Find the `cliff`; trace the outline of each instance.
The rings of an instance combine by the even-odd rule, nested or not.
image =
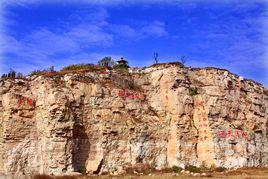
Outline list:
[[[17,173],[24,174],[42,173],[53,174],[67,174],[74,171],[99,174],[104,173],[123,173],[129,168],[142,164],[159,170],[175,166],[184,167],[188,165],[231,168],[268,166],[268,91],[262,85],[235,75],[225,70],[210,68],[185,68],[175,64],[163,64],[140,69],[132,69],[128,72],[111,70],[80,71],[61,74],[35,76],[24,79],[1,79],[0,84],[0,173],[11,174]]]

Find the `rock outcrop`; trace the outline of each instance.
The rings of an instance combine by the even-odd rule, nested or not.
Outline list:
[[[0,81],[0,173],[11,174],[32,174],[36,173],[57,174],[67,174],[71,172],[82,172],[98,174],[103,173],[123,173],[127,168],[140,164],[144,164],[156,169],[162,169],[174,166],[184,167],[187,165],[224,167],[228,168],[268,166],[268,91],[262,85],[235,75],[225,70],[210,68],[185,68],[175,64],[163,64],[140,69],[131,69],[129,73],[119,71],[105,70],[86,72],[75,72],[50,76],[36,76],[25,79],[5,79]]]

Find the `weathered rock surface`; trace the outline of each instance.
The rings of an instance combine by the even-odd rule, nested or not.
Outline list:
[[[157,66],[133,70],[130,74],[108,70],[104,71],[87,72],[83,74],[73,73],[51,77],[38,76],[27,79],[6,79],[0,81],[0,173],[9,174],[31,174],[35,173],[58,174],[65,174],[76,172],[121,174],[129,167],[144,164],[157,169],[161,169],[174,166],[194,165],[198,166],[202,165],[231,168],[236,167],[268,166],[268,119],[268,91],[261,85],[255,82],[241,78],[224,70],[210,68],[200,69],[182,68],[173,64],[166,64]]]

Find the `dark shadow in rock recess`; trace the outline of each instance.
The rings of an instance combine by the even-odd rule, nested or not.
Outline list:
[[[99,174],[101,170],[103,163],[104,162],[103,159],[102,159],[96,171],[93,172],[93,174]]]
[[[88,136],[86,133],[86,130],[84,125],[78,122],[77,121],[74,125],[73,134],[73,151],[72,158],[74,170],[75,171],[79,172],[84,174],[86,171],[86,160],[87,160],[90,149],[90,144]]]

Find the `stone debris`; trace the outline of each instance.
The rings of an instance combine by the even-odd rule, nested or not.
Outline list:
[[[100,75],[96,72],[66,74],[61,76],[51,77],[42,76],[25,79],[10,79],[0,80],[0,173],[7,174],[52,174],[57,175],[86,173],[95,175],[108,173],[118,175],[124,173],[127,169],[141,164],[159,170],[176,166],[183,168],[188,165],[199,166],[232,168],[247,167],[268,167],[268,144],[267,140],[268,114],[268,90],[258,83],[239,77],[224,70],[212,68],[184,68],[174,65],[159,65],[141,69],[125,75],[115,71],[110,71],[105,75]],[[134,170],[139,174],[146,172]],[[184,170],[180,173],[189,173]],[[193,173],[193,175],[206,175]]]

